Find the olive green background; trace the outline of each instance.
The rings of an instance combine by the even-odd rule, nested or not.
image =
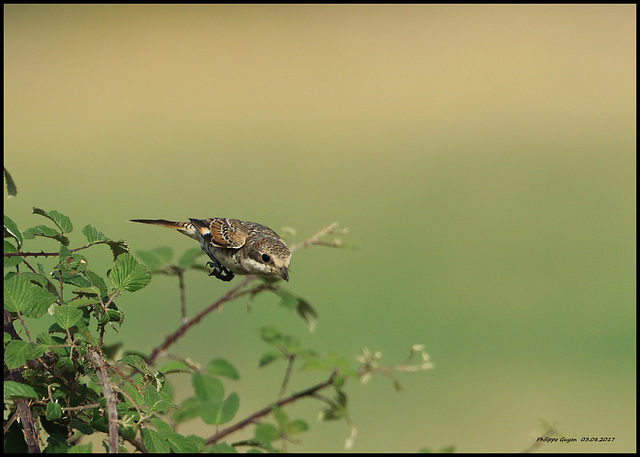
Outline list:
[[[224,384],[242,397],[239,418],[271,402],[277,394],[284,366],[255,367],[264,347],[254,329],[270,323],[317,349],[355,356],[363,346],[382,351],[384,363],[402,362],[411,344],[424,343],[436,366],[432,371],[398,376],[406,389],[398,394],[382,376],[364,385],[348,384],[352,420],[359,429],[353,451],[410,451],[454,445],[457,451],[506,452],[525,450],[544,430],[541,420],[552,422],[564,437],[577,439],[577,443],[544,445],[541,452],[627,452],[636,450],[635,245],[636,5],[440,6],[436,5],[146,6],[4,6],[5,11],[5,164],[18,184],[18,197],[5,200],[5,211],[23,229],[45,221],[31,214],[31,206],[58,210],[72,219],[74,246],[84,242],[80,229],[90,223],[111,238],[126,239],[135,251],[170,245],[177,254],[196,244],[172,231],[126,222],[132,218],[232,217],[264,223],[281,233],[284,225],[297,229],[296,242],[334,221],[350,229],[344,240],[357,246],[355,251],[315,247],[294,254],[288,289],[308,299],[321,314],[316,331],[311,335],[296,316],[279,307],[274,297],[257,297],[248,313],[246,301],[233,302],[194,329],[170,351],[203,364],[217,356],[233,361],[243,379]],[[119,299],[127,321],[113,341],[125,341],[129,349],[149,351],[180,324],[176,278],[157,277],[146,290]],[[290,416],[308,419],[311,429],[291,451],[341,451],[348,433],[345,423],[317,423],[318,402],[306,400],[289,409]],[[187,276],[188,308],[193,315],[234,285],[193,273]],[[88,253],[95,271],[108,269],[109,250],[99,247]],[[300,389],[323,379],[316,373],[293,373],[292,389]],[[182,399],[190,393],[186,375],[171,378]],[[193,422],[179,431],[211,436],[212,428]],[[614,442],[580,443],[583,437],[614,437]]]

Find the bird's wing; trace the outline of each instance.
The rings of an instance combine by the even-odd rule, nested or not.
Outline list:
[[[234,226],[229,219],[223,218],[194,219],[189,218],[192,224],[202,237],[214,246],[223,248],[238,249],[245,245],[247,233],[237,226]]]

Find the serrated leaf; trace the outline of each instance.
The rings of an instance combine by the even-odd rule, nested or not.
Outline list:
[[[104,280],[101,276],[94,272],[90,270],[86,270],[84,273],[85,275],[93,285],[98,288],[101,294],[107,294],[107,288]]]
[[[4,233],[5,231],[4,238],[8,235],[12,237],[16,240],[18,244],[18,248],[22,245],[23,241],[23,237],[21,232],[18,228],[14,221],[5,215],[4,218]]]
[[[39,208],[33,207],[33,213],[41,215],[48,218],[54,222],[60,229],[64,233],[69,233],[73,231],[73,226],[69,218],[55,210],[52,210],[48,212],[43,210]]]
[[[47,402],[46,413],[46,418],[49,420],[56,420],[61,418],[62,416],[62,412],[61,405],[57,403],[53,402],[49,402],[48,404]]]
[[[116,260],[121,254],[128,253],[130,249],[125,240],[121,240],[117,241],[112,240],[104,241],[111,249],[114,260]]]
[[[5,255],[4,260],[4,267],[9,267],[18,265],[22,262],[22,258],[19,256],[6,257]],[[7,240],[4,240],[4,254],[10,253],[14,253],[18,252],[16,247],[12,243]]]
[[[209,402],[222,402],[224,395],[224,388],[220,380],[216,378],[198,373],[195,373],[192,379],[192,382],[197,399],[202,403]]]
[[[143,373],[148,373],[149,369],[147,364],[145,360],[140,356],[135,354],[131,354],[124,357],[117,362],[123,363],[137,369]]]
[[[48,350],[48,346],[38,344],[31,342],[30,343],[20,340],[11,340],[5,348],[4,361],[8,369],[13,369],[18,368],[25,364],[29,360],[39,357]]]
[[[33,301],[31,305],[25,310],[24,315],[33,318],[38,318],[44,315],[52,304],[56,302],[57,297],[52,294],[44,288],[36,286],[32,284],[32,295]]]
[[[41,224],[34,227],[29,228],[24,231],[25,238],[32,239],[36,236],[41,236],[46,237],[53,238],[60,235],[60,233],[57,229]]]
[[[167,247],[160,247],[152,250],[142,251],[136,251],[136,255],[141,259],[143,263],[147,265],[152,271],[161,269],[162,267],[170,261],[173,256],[172,248]]]
[[[70,305],[62,305],[54,307],[54,318],[56,322],[61,328],[66,329],[70,328],[77,325],[82,319],[83,315],[82,311]]]
[[[196,397],[190,397],[180,403],[175,411],[172,416],[173,420],[177,423],[181,423],[194,418],[198,416],[200,411],[200,403]]]
[[[142,438],[147,451],[147,452],[152,453],[169,453],[170,448],[166,440],[157,432],[147,427],[141,429]]]
[[[31,386],[17,382],[13,381],[4,381],[4,398],[20,398],[18,397],[38,399],[40,397],[36,392]]]
[[[207,371],[214,375],[223,376],[227,377],[231,379],[239,379],[240,376],[236,369],[226,360],[221,358],[217,358],[212,360],[211,360],[207,366]]]
[[[202,441],[201,438],[193,436],[186,437],[181,435],[177,433],[172,433],[167,435],[167,440],[171,448],[174,453],[187,453],[192,454],[199,453],[200,449],[198,443]]]
[[[239,398],[236,393],[232,393],[223,402],[209,401],[201,404],[200,415],[204,422],[211,425],[219,425],[231,421],[235,415],[239,407]]]
[[[24,311],[33,305],[34,301],[31,283],[23,275],[14,275],[4,282],[4,306],[6,310],[13,312]]]
[[[130,254],[126,253],[120,255],[116,260],[116,264],[109,274],[109,278],[117,289],[125,290],[133,292],[142,289],[150,283],[151,279],[151,274],[149,268],[144,265],[140,264]]]
[[[16,186],[14,181],[10,174],[6,168],[4,168],[4,177],[6,182],[8,198],[10,198],[17,195],[17,186]]]
[[[101,232],[96,229],[90,225],[86,225],[82,230],[82,234],[83,233],[87,239],[89,243],[102,242],[107,240],[107,237]]]
[[[158,371],[166,374],[170,373],[179,372],[190,373],[194,371],[192,368],[183,362],[179,361],[170,361],[159,369]]]

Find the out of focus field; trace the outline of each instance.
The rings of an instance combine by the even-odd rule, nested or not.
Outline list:
[[[231,217],[261,222],[280,232],[282,226],[295,227],[298,241],[335,220],[350,231],[344,240],[357,246],[356,250],[309,249],[294,254],[289,289],[311,301],[321,316],[312,335],[296,317],[268,300],[257,301],[249,314],[244,302],[229,304],[172,349],[203,364],[217,355],[234,361],[243,378],[227,388],[240,392],[242,417],[274,399],[283,373],[277,366],[256,370],[258,357],[266,349],[253,330],[270,323],[317,349],[355,355],[364,346],[381,351],[387,364],[402,362],[411,343],[424,343],[436,366],[432,371],[399,376],[406,389],[398,394],[384,378],[346,388],[358,433],[354,452],[408,452],[451,445],[459,452],[519,452],[544,432],[541,420],[554,424],[560,435],[578,442],[543,444],[541,452],[634,452],[636,448],[636,5],[439,6],[435,5],[148,6],[4,5],[5,165],[18,183],[18,196],[5,201],[5,212],[23,229],[43,222],[30,214],[33,206],[61,211],[74,221],[76,243],[84,241],[79,229],[90,223],[111,238],[125,238],[135,251],[170,245],[177,254],[195,245],[190,239],[167,230],[128,223],[131,218]],[[173,279],[157,278],[123,309],[127,317],[118,337],[132,349],[148,351],[179,325],[178,289]],[[295,404],[289,414],[307,419],[312,427],[290,451],[340,452],[348,433],[346,425],[314,422],[318,405]],[[231,285],[195,274],[186,279],[190,313],[197,313]],[[293,389],[318,382],[311,374],[294,374]],[[171,380],[184,397],[189,393],[186,377]],[[194,423],[189,433],[212,434],[204,425]],[[614,437],[612,442],[581,442],[584,437]]]

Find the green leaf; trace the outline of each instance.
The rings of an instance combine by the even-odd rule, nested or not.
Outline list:
[[[44,315],[52,304],[56,302],[57,297],[52,294],[44,288],[36,286],[32,284],[32,294],[33,302],[24,312],[25,316],[33,318],[38,318]]]
[[[46,418],[49,420],[56,420],[61,418],[62,416],[62,411],[60,403],[50,402],[48,404],[47,402],[46,413]]]
[[[147,265],[152,271],[161,269],[166,264],[170,261],[173,256],[172,248],[167,247],[160,247],[152,250],[142,251],[136,251],[136,255],[141,259],[143,263]]]
[[[196,258],[202,255],[203,253],[202,249],[198,248],[193,248],[184,252],[178,261],[178,266],[184,269],[190,268],[195,264]]]
[[[222,402],[224,395],[224,388],[220,380],[216,378],[206,375],[197,373],[193,375],[192,382],[197,399],[202,403],[209,402]]]
[[[287,433],[290,434],[294,434],[303,432],[308,430],[309,428],[307,422],[301,419],[297,419],[288,423],[287,429]]]
[[[4,359],[8,369],[15,369],[20,367],[28,361],[39,357],[48,350],[48,346],[20,340],[11,340],[5,348]]]
[[[150,283],[151,279],[150,270],[144,265],[138,264],[134,257],[127,253],[117,257],[115,266],[109,274],[109,278],[117,289],[125,290],[133,292],[142,289]]]
[[[281,437],[280,433],[277,428],[273,425],[268,423],[262,423],[256,424],[254,435],[255,439],[260,442],[265,443],[270,443],[280,438]]]
[[[37,399],[40,397],[31,386],[17,382],[13,381],[4,381],[4,398],[16,398],[20,397]]]
[[[131,354],[126,356],[118,361],[119,363],[123,363],[137,369],[143,373],[148,373],[149,369],[147,364],[145,360],[140,356],[135,354]]]
[[[282,288],[278,288],[276,293],[281,297],[280,305],[290,310],[294,310],[295,309],[298,314],[305,322],[312,333],[318,321],[318,314],[310,304],[305,300],[293,294]]]
[[[107,294],[107,288],[104,280],[101,276],[94,272],[90,270],[86,270],[84,273],[87,278],[88,278],[92,285],[98,288],[101,294]]]
[[[68,453],[92,454],[92,443],[87,443],[89,444],[78,444],[69,448]],[[92,432],[94,431],[90,427],[86,427]]]
[[[69,218],[55,210],[47,212],[39,208],[33,207],[33,213],[41,215],[48,218],[54,222],[60,229],[64,233],[69,233],[73,231],[73,226]]]
[[[121,240],[117,241],[109,240],[105,242],[111,249],[114,260],[115,260],[122,254],[127,253],[130,251],[129,247],[126,242],[127,241]]]
[[[296,309],[299,316],[304,320],[308,327],[310,332],[313,332],[317,323],[318,319],[318,315],[314,308],[305,300],[299,297],[298,302]]]
[[[233,419],[239,408],[239,396],[234,392],[233,392],[227,396],[223,402],[220,412],[219,417],[217,424],[222,424],[230,421]]]
[[[192,373],[194,370],[189,366],[183,362],[179,361],[170,361],[159,369],[158,371],[166,374],[176,372]]]
[[[172,433],[167,435],[167,440],[171,448],[174,453],[186,453],[193,454],[201,452],[198,443],[202,442],[201,438],[194,436],[186,437],[181,435],[177,433]]]
[[[189,397],[179,404],[172,416],[172,419],[177,423],[184,422],[199,416],[200,411],[200,403],[196,397]]]
[[[283,357],[283,354],[279,351],[269,351],[265,353],[264,353],[259,360],[259,367],[265,366]]]
[[[33,295],[31,282],[22,275],[14,275],[4,282],[4,303],[5,309],[12,312],[24,311],[35,303]]]
[[[4,177],[6,182],[8,198],[10,198],[17,195],[17,187],[13,179],[6,168],[4,168]]]
[[[239,407],[239,396],[235,393],[231,393],[223,402],[212,401],[206,402],[201,404],[200,415],[204,422],[211,425],[219,425],[231,421],[235,415]]]
[[[240,376],[236,369],[226,360],[222,358],[218,358],[211,360],[207,366],[207,370],[210,374],[227,377],[231,379],[239,379]]]
[[[4,218],[4,235],[5,239],[8,236],[13,237],[17,242],[19,248],[23,242],[23,238],[22,234],[15,223],[12,219],[5,215]]]
[[[61,328],[66,329],[70,328],[78,324],[82,319],[83,315],[82,311],[70,305],[62,305],[54,307],[54,317],[56,322]]]
[[[96,229],[90,225],[86,225],[82,230],[82,234],[83,233],[87,239],[89,243],[102,242],[107,240],[107,237],[101,232]]]
[[[147,427],[141,429],[142,438],[147,451],[150,453],[170,453],[170,448],[166,440],[157,432]]]
[[[22,258],[19,256],[8,257],[4,256],[4,267],[9,267],[18,265],[22,262]],[[18,252],[16,247],[12,243],[7,240],[4,240],[4,254],[10,253],[14,253]]]
[[[258,333],[261,339],[268,344],[276,346],[282,343],[283,337],[281,333],[276,327],[272,326],[265,326],[258,329]]]

